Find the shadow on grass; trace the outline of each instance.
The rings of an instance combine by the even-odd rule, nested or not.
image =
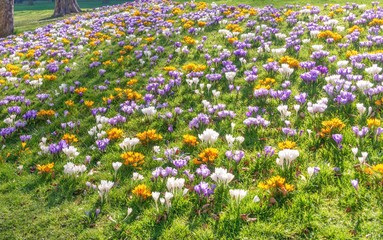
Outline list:
[[[38,22],[43,21],[58,20],[59,20],[64,16],[53,16],[52,14],[52,16],[39,19]],[[69,16],[71,15],[66,15]]]
[[[68,200],[72,201],[83,192],[83,189],[79,188],[75,181],[68,180],[67,178],[61,179],[59,182],[55,183],[51,181],[47,181],[48,176],[42,176],[38,177],[24,185],[21,189],[21,191],[27,194],[32,194],[35,199],[39,201],[41,205],[43,205],[48,208],[55,207],[63,203]]]

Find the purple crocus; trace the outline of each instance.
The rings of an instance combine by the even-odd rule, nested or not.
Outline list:
[[[51,63],[47,65],[46,68],[50,73],[54,73],[58,71],[59,70],[59,66],[55,63]]]
[[[49,145],[49,150],[51,154],[57,154],[61,152],[63,148],[66,148],[68,146],[66,142],[67,141],[62,140],[60,141],[56,144],[57,143],[53,143]]]
[[[208,197],[214,193],[214,190],[216,186],[213,183],[210,187],[208,183],[204,182],[200,182],[198,185],[194,186],[194,189],[196,193],[200,196]]]
[[[368,133],[369,129],[368,127],[362,127],[360,130],[358,126],[353,126],[352,129],[356,136],[359,137],[363,137]]]
[[[208,177],[209,176],[211,172],[207,167],[207,165],[203,164],[198,168],[196,169],[196,173],[204,178]]]
[[[190,173],[190,170],[185,170],[183,173],[187,176],[190,182],[193,182],[194,178],[194,174]]]
[[[5,138],[10,135],[15,131],[16,131],[16,128],[14,127],[10,127],[6,128],[1,128],[0,131],[0,137],[1,135],[4,139]]]
[[[11,114],[15,114],[17,115],[21,113],[21,107],[17,106],[13,106],[8,108],[8,113]]]
[[[108,138],[104,138],[106,139],[96,140],[96,144],[100,151],[105,152],[106,148],[108,145],[110,141]]]
[[[244,155],[244,151],[238,150],[233,151],[229,150],[230,151],[226,151],[225,155],[229,160],[233,160],[237,163],[239,163],[243,158],[245,154]]]
[[[188,159],[186,158],[180,158],[178,159],[177,159],[172,162],[175,167],[178,168],[178,169],[183,167],[187,165],[188,161]]]
[[[32,137],[31,135],[21,135],[20,138],[21,142],[25,142],[30,140]]]
[[[106,70],[102,69],[99,70],[99,75],[102,76],[106,73]]]
[[[266,157],[268,156],[270,157],[274,155],[275,151],[275,149],[271,146],[265,146],[264,149],[264,153]]]
[[[305,93],[300,93],[300,94],[294,97],[296,101],[300,104],[304,104],[306,102],[307,94],[308,93],[303,92]]]
[[[343,139],[343,138],[342,134],[332,134],[332,139],[335,141],[339,148],[343,147],[342,146],[341,143]]]

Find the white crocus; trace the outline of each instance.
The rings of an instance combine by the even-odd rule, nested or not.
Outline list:
[[[281,115],[282,119],[284,119],[290,116],[291,114],[290,110],[289,112],[288,110],[288,106],[286,105],[279,105],[277,108],[277,109]]]
[[[133,209],[132,208],[128,208],[127,211],[127,216],[128,216],[132,213]]]
[[[217,140],[220,134],[212,129],[206,129],[203,133],[198,135],[199,139],[203,142],[209,144],[214,144]]]
[[[283,64],[280,66],[282,67],[277,70],[282,74],[282,76],[289,78],[292,73],[293,73],[294,69],[289,67],[289,65],[287,64]]]
[[[219,95],[220,97],[221,92],[214,89],[213,88],[212,93],[214,98],[218,99]]]
[[[356,81],[356,86],[362,91],[364,91],[369,89],[374,86],[373,85],[371,82],[365,80],[361,80],[357,82]]]
[[[234,129],[236,124],[233,122],[231,124],[231,133],[233,133]]]
[[[240,143],[238,144],[242,144],[244,142],[245,138],[242,136],[238,136],[237,138],[236,136],[236,141]]]
[[[166,184],[168,191],[169,191],[173,193],[177,192],[183,188],[185,183],[185,179],[183,178],[179,178],[169,177]]]
[[[112,166],[115,172],[114,175],[115,179],[117,177],[117,173],[119,169],[122,165],[122,163],[120,162],[114,162],[113,161]]]
[[[150,106],[149,107],[141,109],[142,112],[145,116],[152,117],[156,114],[157,110],[154,108],[156,107]]]
[[[167,208],[170,208],[171,206],[171,199],[175,196],[170,192],[165,192],[165,196],[164,201],[165,199],[164,203],[165,201]]]
[[[366,111],[366,107],[362,104],[364,103],[357,103],[356,105],[358,113],[361,115],[363,115]]]
[[[367,152],[361,152],[361,157],[358,157],[358,159],[360,163],[361,164],[365,164],[366,162],[366,161],[368,154]]]
[[[286,48],[281,48],[277,49],[271,49],[271,52],[275,55],[279,56],[283,55],[286,51]]]
[[[298,111],[299,111],[301,106],[296,104],[296,105],[293,106],[294,110],[298,113]]]
[[[206,85],[208,92],[209,92],[212,86],[212,84],[206,84]]]
[[[308,102],[307,107],[308,112],[311,114],[319,113],[323,113],[327,108],[328,99],[327,98],[323,98],[319,100],[318,99],[317,103]]]
[[[99,184],[98,187],[98,192],[101,199],[101,201],[102,203],[105,197],[106,200],[107,196],[107,195],[110,190],[114,185],[114,182],[105,180],[101,180],[100,186]]]
[[[346,67],[348,65],[349,61],[345,60],[340,60],[342,61],[338,61],[337,64],[338,68]]]
[[[358,148],[356,147],[352,148],[351,149],[352,152],[354,156],[355,158],[358,152]]]
[[[238,205],[242,199],[247,195],[247,191],[242,189],[231,189],[230,191],[229,189],[230,196],[235,200]]]
[[[231,83],[233,82],[236,75],[236,72],[226,72],[225,75],[226,79]]]
[[[73,159],[79,155],[79,152],[76,150],[78,149],[72,146],[68,146],[70,147],[63,148],[62,150],[66,155],[69,159]]]
[[[155,204],[157,212],[159,211],[158,206],[158,201],[160,194],[160,192],[152,192],[152,196],[155,202]]]
[[[122,149],[126,151],[127,150],[131,150],[133,149],[135,145],[136,145],[141,141],[137,138],[125,138],[122,143],[119,144],[119,145]]]
[[[253,202],[256,203],[260,202],[260,199],[258,195],[256,195],[255,197],[254,195]]]
[[[113,162],[112,165],[113,169],[117,172],[122,165],[122,163],[120,162]]]
[[[324,46],[322,45],[312,45],[312,47],[314,51],[318,51],[322,50]]]
[[[160,146],[154,146],[153,149],[153,151],[155,154],[159,154],[161,150]]]
[[[64,166],[64,173],[68,175],[77,175],[82,173],[86,171],[86,166],[84,165],[75,165],[74,163],[70,162],[69,162],[65,165]]]
[[[276,159],[276,163],[281,166],[289,166],[293,160],[294,161],[298,156],[299,158],[299,151],[297,150],[287,149],[286,149],[279,151],[278,156],[278,158]]]
[[[338,32],[341,32],[345,30],[345,27],[343,26],[337,26],[336,28]]]
[[[137,181],[145,179],[144,178],[144,176],[136,172],[134,172],[132,178],[132,180]]]
[[[215,168],[215,172],[210,176],[214,182],[218,183],[223,183],[225,185],[229,183],[234,179],[234,175],[230,173],[227,172],[227,169],[221,168]]]
[[[236,138],[229,134],[225,135],[226,142],[228,143],[229,148],[232,148],[234,143],[236,139]]]
[[[41,142],[39,144],[41,151],[40,153],[39,151],[39,155],[49,153],[49,146],[47,144],[47,138],[43,137],[41,140]]]
[[[374,65],[368,68],[365,68],[365,71],[369,74],[373,76],[376,74],[379,74],[382,70],[382,68],[377,66],[377,64],[372,64]]]

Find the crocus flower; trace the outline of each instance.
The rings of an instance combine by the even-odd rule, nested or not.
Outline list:
[[[203,133],[198,135],[199,139],[203,142],[209,144],[214,144],[217,140],[220,134],[212,129],[206,129]]]
[[[244,151],[238,150],[233,151],[229,150],[231,151],[226,151],[225,155],[229,160],[233,160],[237,163],[239,163],[243,158],[245,154],[244,155]]]
[[[361,152],[361,157],[358,157],[358,159],[361,165],[362,164],[366,163],[366,161],[368,154],[367,152]]]
[[[197,194],[201,196],[208,197],[214,193],[215,185],[209,186],[209,184],[205,182],[200,182],[198,185],[194,186],[194,189]]]
[[[69,146],[62,149],[62,151],[66,154],[69,159],[73,159],[79,155],[79,152],[76,150],[78,149],[72,146]]]
[[[298,156],[299,158],[299,151],[297,150],[287,149],[283,149],[285,150],[281,150],[278,154],[278,158],[276,160],[277,164],[281,166],[289,166],[293,160],[294,161]]]
[[[166,205],[168,209],[171,207],[171,199],[175,196],[170,192],[165,192],[165,199],[164,197]]]
[[[185,179],[183,178],[179,178],[169,177],[166,184],[168,191],[174,193],[180,190],[184,187],[185,181]]]
[[[112,166],[115,172],[115,178],[117,174],[117,172],[122,165],[122,163],[120,162],[114,162],[113,161]]]
[[[138,144],[141,141],[137,138],[125,138],[122,143],[119,144],[120,147],[125,151],[131,150],[135,148],[133,147]]]
[[[314,175],[315,174],[319,173],[320,169],[319,167],[308,167],[307,170],[308,174],[310,177]]]
[[[134,172],[132,178],[133,181],[137,181],[145,179],[144,178],[144,176],[136,172]]]
[[[155,204],[157,212],[159,211],[158,206],[158,201],[160,194],[160,192],[152,192],[152,196],[155,202]]]
[[[107,196],[107,195],[111,188],[113,187],[114,183],[115,182],[105,180],[101,180],[100,186],[99,184],[98,187],[99,192],[98,190],[98,192],[101,199],[101,201],[102,203],[105,197],[106,200]]]
[[[237,205],[238,205],[243,198],[247,195],[247,191],[242,189],[231,189],[230,191],[229,189],[230,196],[236,201]]]
[[[100,151],[105,152],[106,148],[108,145],[110,141],[108,138],[104,138],[106,139],[96,140],[97,147],[98,147]]]
[[[342,134],[332,134],[332,137],[334,141],[335,141],[339,148],[341,148],[341,143],[343,139],[343,138]]]
[[[365,136],[368,133],[369,129],[368,127],[362,127],[361,129],[357,126],[353,126],[352,129],[356,136],[361,138]]]
[[[64,166],[64,173],[68,175],[77,175],[82,173],[86,171],[86,166],[84,165],[75,165],[74,163],[70,162],[69,162],[65,165]]]
[[[352,181],[351,179],[351,185],[356,189],[354,190],[358,190],[359,186],[359,182],[358,179],[353,179]]]
[[[222,183],[222,184],[226,185],[231,182],[234,178],[234,175],[230,173],[228,173],[226,169],[217,167],[219,168],[215,168],[215,172],[210,176],[214,182],[218,183],[218,184]]]
[[[376,74],[379,74],[382,70],[382,68],[377,66],[377,64],[372,64],[374,65],[368,68],[365,68],[365,71],[369,74],[373,76]]]
[[[210,175],[211,172],[210,171],[207,167],[207,165],[203,164],[202,163],[198,169],[197,167],[196,173],[204,178],[205,178]]]
[[[151,106],[150,107],[144,108],[141,110],[144,115],[150,117],[150,118],[154,116],[156,114],[157,110],[156,111],[155,107]]]

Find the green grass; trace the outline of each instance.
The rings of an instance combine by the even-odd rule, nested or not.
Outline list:
[[[54,22],[68,17],[70,16],[66,16],[57,18],[52,18],[54,7],[54,2],[48,1],[35,1],[33,5],[28,5],[26,0],[23,4],[15,4],[14,18],[15,30],[16,34],[36,29],[37,28]],[[119,4],[124,3],[129,1],[127,0],[111,0],[107,3],[103,3],[103,2],[99,0],[95,1],[89,0],[78,0],[78,4],[84,12],[89,11],[95,8],[110,5]]]
[[[246,137],[243,147],[246,151],[246,159],[239,164],[240,172],[229,188],[244,188],[250,191],[242,203],[240,212],[256,219],[252,222],[241,221],[240,229],[236,227],[236,212],[226,194],[219,203],[225,204],[222,212],[207,207],[208,212],[200,213],[195,193],[190,193],[184,198],[175,199],[169,214],[156,214],[152,199],[141,202],[131,195],[132,188],[138,184],[131,180],[132,170],[124,166],[118,172],[118,182],[109,195],[109,201],[102,205],[96,192],[85,187],[86,180],[98,185],[100,179],[113,180],[112,162],[121,161],[119,155],[121,151],[117,145],[120,140],[111,143],[105,155],[88,149],[95,141],[86,133],[96,122],[87,109],[78,103],[80,96],[64,94],[54,97],[54,92],[62,82],[70,84],[77,80],[89,89],[84,99],[95,101],[95,106],[105,106],[101,99],[115,93],[114,88],[124,86],[129,79],[123,77],[125,72],[139,68],[138,84],[131,87],[142,94],[148,76],[167,75],[162,69],[166,64],[167,53],[175,50],[168,40],[159,37],[157,44],[165,47],[165,54],[160,55],[159,63],[152,68],[148,63],[142,67],[134,60],[134,53],[128,53],[122,65],[116,62],[121,48],[115,43],[123,39],[115,39],[110,47],[104,43],[89,51],[103,50],[102,62],[112,60],[115,67],[100,66],[108,70],[104,77],[98,76],[98,69],[87,68],[93,55],[76,56],[68,66],[76,61],[78,67],[66,75],[60,74],[57,80],[43,85],[40,91],[26,87],[26,95],[33,100],[38,92],[50,93],[56,104],[53,108],[60,113],[60,118],[52,118],[52,124],[48,125],[41,119],[25,130],[25,134],[33,134],[33,139],[28,144],[32,152],[22,151],[17,135],[7,140],[7,146],[0,154],[0,214],[0,239],[226,239],[365,239],[379,239],[383,237],[381,230],[383,222],[381,186],[366,176],[355,171],[350,147],[358,145],[349,127],[355,124],[364,124],[366,120],[354,115],[349,115],[341,109],[332,109],[321,119],[291,117],[293,127],[300,129],[313,129],[315,123],[319,129],[321,121],[340,116],[347,124],[344,134],[346,144],[343,150],[339,150],[331,143],[331,139],[323,140],[318,137],[296,136],[291,140],[296,141],[301,154],[290,172],[275,166],[275,157],[267,159],[257,158],[257,153],[262,151],[265,144],[277,147],[278,142],[284,140],[276,126],[283,126],[275,109],[279,102],[273,100],[264,106],[275,113],[270,117],[273,122],[272,129],[264,131],[245,131],[240,118],[245,115],[247,105],[261,105],[265,103],[250,97],[254,85],[245,83],[242,76],[237,76],[236,83],[241,83],[243,92],[238,97],[227,91],[228,87],[226,82],[215,83],[213,87],[221,91],[220,103],[227,103],[229,109],[237,112],[235,136],[242,135]],[[80,140],[75,146],[80,149],[81,155],[75,159],[77,165],[81,163],[87,154],[93,155],[93,160],[87,167],[97,172],[91,176],[84,175],[77,178],[64,176],[62,169],[68,160],[65,156],[55,157],[55,177],[36,173],[33,166],[53,161],[51,155],[43,156],[37,155],[38,143],[42,137],[48,135],[57,142],[64,132],[58,125],[62,122],[81,120],[81,130],[75,133]],[[187,130],[187,124],[203,107],[199,104],[202,99],[214,100],[207,92],[202,98],[194,94],[184,83],[169,100],[170,107],[183,106],[185,112],[177,122],[174,134],[167,131],[167,121],[159,118],[154,121],[142,121],[140,113],[128,118],[128,122],[120,126],[129,137],[148,128],[157,129],[170,144],[158,143],[162,148],[181,145],[182,135],[187,132],[196,135],[200,132]],[[16,6],[16,28],[19,33],[56,21],[49,18],[52,14],[53,4],[36,2],[34,6]],[[289,183],[295,184],[296,190],[286,197],[282,197],[273,205],[269,204],[268,194],[256,187],[258,183],[275,174],[285,175]],[[146,176],[144,182],[155,190],[164,192],[164,184],[150,181],[151,171],[161,163],[152,160],[151,146],[138,145],[135,150],[146,154],[146,163],[140,172]],[[221,138],[215,146],[221,153],[216,165],[234,168],[223,156],[227,148],[222,136],[230,131],[230,120],[225,120],[209,126],[220,132]],[[187,62],[205,62],[204,57],[193,48],[189,55],[176,56],[170,64],[179,68]],[[200,40],[202,34],[208,37],[207,48],[216,43],[232,50],[233,47],[220,37],[216,37],[217,27],[213,26],[194,38]],[[367,138],[363,150],[370,152],[371,161],[381,162],[381,141],[374,146]],[[320,166],[321,173],[306,182],[296,175],[306,175],[307,166]],[[273,4],[280,6],[291,1],[243,1],[254,6]],[[111,81],[111,88],[105,92],[93,91],[93,86],[102,85],[107,78]],[[107,114],[108,118],[115,115],[122,100],[118,98]],[[83,9],[101,6],[101,2],[80,2]],[[360,191],[355,191],[350,184],[350,179],[361,179]],[[308,60],[309,45],[296,57],[301,61]],[[332,170],[341,161],[345,170],[337,177]],[[255,65],[262,70],[262,58],[252,48],[248,55],[261,58]],[[101,207],[101,214],[96,218],[86,217],[86,212],[92,212]],[[197,156],[203,146],[195,148],[184,148],[193,156]],[[49,108],[48,103],[35,102],[32,108]],[[296,71],[291,78],[294,86],[303,69]],[[73,108],[64,107],[64,102],[70,99],[77,103]],[[283,33],[288,33],[292,28],[282,22],[280,26]],[[311,3],[324,4],[330,1],[298,1],[299,4]],[[304,85],[293,89],[295,95],[300,90],[309,91],[308,87]],[[257,204],[252,202],[253,195],[261,196],[261,203]],[[7,93],[19,94],[19,90],[25,87],[22,83],[20,89],[12,88]],[[134,208],[132,215],[125,219],[127,207]],[[269,77],[265,71],[260,70],[259,79]],[[237,1],[215,1],[219,3],[239,4]],[[16,169],[21,163],[24,169],[19,175]],[[69,108],[70,114],[64,118],[61,113]],[[315,39],[311,44],[323,44],[322,40]],[[7,115],[5,106],[0,111],[3,117]],[[186,111],[191,107],[195,108],[193,114]],[[276,75],[277,85],[283,79]],[[50,59],[45,56],[38,60],[46,61]],[[332,53],[344,57],[334,49]],[[49,135],[57,130],[58,136]],[[261,172],[271,168],[274,172]],[[173,40],[181,41],[182,35]],[[117,87],[116,79],[122,79]],[[146,73],[147,77],[141,77],[141,73]],[[289,106],[295,102],[290,98]],[[147,37],[143,33],[137,37]],[[163,114],[168,110],[158,110]],[[7,152],[13,153],[5,158]],[[213,214],[220,214],[219,219]],[[239,66],[238,60],[232,58]]]

